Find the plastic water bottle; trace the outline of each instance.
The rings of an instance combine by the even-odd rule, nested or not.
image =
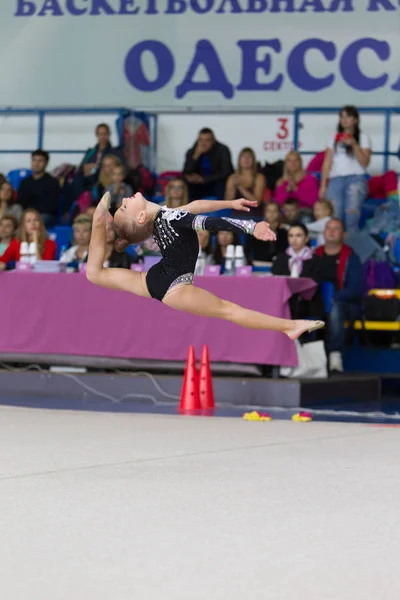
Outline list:
[[[235,246],[235,257],[234,262],[235,270],[239,268],[240,267],[245,266],[246,262],[244,254],[244,250],[242,245],[239,245]]]
[[[29,245],[29,261],[33,266],[36,262],[37,258],[37,243],[33,242],[32,241]]]
[[[29,244],[26,242],[21,242],[20,249],[20,262],[23,263],[30,263],[29,248]]]
[[[202,251],[200,250],[196,263],[195,270],[194,274],[197,275],[201,276],[204,274],[206,262],[205,257]]]
[[[231,276],[235,274],[235,268],[234,255],[235,251],[233,245],[228,245],[227,247],[225,259],[225,264],[224,275]]]

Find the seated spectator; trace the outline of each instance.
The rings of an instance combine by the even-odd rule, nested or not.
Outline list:
[[[114,229],[111,227],[107,227],[106,234],[106,248],[105,257],[103,265],[104,268],[121,268],[130,269],[133,259],[126,251],[122,252],[117,251],[114,246],[116,239],[116,235]]]
[[[110,192],[111,198],[110,211],[113,215],[117,209],[121,206],[123,198],[131,197],[133,193],[132,187],[128,184],[124,182],[125,177],[126,173],[125,168],[122,164],[116,164],[113,168],[111,175],[111,184],[107,186],[106,191]]]
[[[229,245],[240,246],[241,244],[239,238],[235,232],[227,231],[218,231],[217,236],[217,242],[215,248],[213,252],[213,258],[214,264],[222,266],[221,273],[224,273],[226,250]]]
[[[9,182],[6,181],[1,184],[0,189],[0,218],[5,215],[11,214],[19,221],[21,218],[23,211],[21,205],[14,202],[15,192],[13,188]]]
[[[195,275],[203,275],[205,267],[208,265],[214,264],[211,241],[211,236],[209,231],[205,230],[201,230],[197,232],[199,244],[199,251],[198,258],[196,264],[195,271]]]
[[[318,183],[313,175],[306,173],[303,167],[301,155],[296,151],[290,151],[285,158],[283,177],[277,183],[275,190],[274,199],[282,207],[287,199],[292,198],[297,199],[299,208],[304,209],[311,209],[318,198]]]
[[[216,140],[213,131],[208,128],[203,128],[200,132],[197,140],[193,147],[187,151],[183,172],[185,178],[189,186],[189,193],[191,200],[212,197],[223,200],[225,191],[226,180],[233,171],[230,151],[228,147]]]
[[[360,317],[363,291],[363,268],[359,258],[350,247],[344,244],[344,224],[338,218],[332,218],[326,225],[324,233],[325,245],[316,249],[316,254],[321,257],[321,280],[330,283],[333,289],[333,300],[327,323],[326,344],[329,360],[329,372],[343,372],[342,353],[345,337],[345,320],[353,321]]]
[[[39,212],[43,221],[44,227],[52,227],[57,223],[59,211],[60,187],[58,181],[45,171],[49,161],[49,154],[42,150],[37,150],[32,153],[31,166],[32,174],[21,181],[18,191],[18,202],[24,209],[33,208]]]
[[[288,246],[288,238],[286,228],[281,225],[281,217],[279,205],[275,202],[271,201],[265,205],[264,214],[265,221],[269,224],[271,229],[272,229],[278,238],[274,242],[270,241],[266,242],[259,240],[252,236],[247,236],[246,243],[246,252],[253,262],[255,261],[262,262],[271,262],[277,254],[285,251]]]
[[[288,237],[289,246],[284,253],[280,253],[275,259],[272,266],[272,274],[277,275],[295,277],[308,277],[319,283],[321,279],[321,258],[315,255],[308,244],[309,240],[307,228],[303,224],[299,223],[293,225],[289,228]],[[293,318],[297,319],[322,318],[324,315],[324,307],[322,297],[318,289],[311,300],[306,300],[299,294],[295,294],[290,300],[291,314]]]
[[[72,266],[77,270],[78,270],[81,263],[87,262],[87,259],[92,227],[92,219],[86,215],[80,215],[73,221],[74,244],[61,255],[60,262]]]
[[[102,162],[98,180],[96,185],[92,188],[93,204],[97,204],[97,203],[103,195],[106,189],[112,185],[112,175],[115,168],[121,166],[121,161],[114,155],[110,154],[105,156]]]
[[[239,154],[237,170],[228,178],[225,191],[225,200],[233,200],[239,198],[243,198],[257,202],[257,208],[252,208],[248,215],[251,216],[262,216],[263,212],[263,203],[266,186],[266,181],[264,175],[258,172],[257,161],[254,151],[250,148],[243,148]]]
[[[48,238],[47,232],[40,214],[34,209],[27,209],[22,216],[21,223],[19,229],[18,237],[13,239],[6,250],[0,258],[0,271],[4,271],[9,263],[20,260],[20,248],[21,242],[36,243],[37,247],[37,252],[36,256],[37,260],[55,260],[56,256],[56,243]]]
[[[367,199],[368,187],[366,176],[366,169],[371,159],[371,142],[368,136],[360,130],[360,120],[358,110],[353,106],[344,106],[341,110],[336,137],[332,139],[326,150],[322,171],[320,197],[330,199],[334,206],[335,216],[344,222],[347,231],[358,231],[362,203]]]
[[[332,218],[333,212],[333,206],[331,202],[324,199],[322,199],[317,201],[314,205],[313,209],[313,213],[315,221],[307,224],[307,228],[311,239],[315,239],[317,247],[325,243],[324,234],[325,227],[328,221]]]
[[[102,123],[96,126],[95,132],[97,140],[97,144],[93,147],[88,149],[85,154],[79,167],[80,183],[80,189],[75,191],[78,197],[83,191],[92,189],[98,180],[101,166],[103,160],[106,155],[111,154],[117,156],[122,164],[124,164],[124,157],[122,149],[117,147],[112,147],[110,140],[111,132],[109,127],[106,123]]]
[[[168,208],[176,208],[188,204],[188,188],[185,180],[178,178],[174,178],[169,181],[165,189],[165,203]]]
[[[7,214],[0,218],[0,256],[2,256],[9,246],[11,242],[15,236],[18,228],[18,222],[14,215],[10,214]]]
[[[283,214],[283,223],[287,229],[293,224],[297,223],[301,221],[301,217],[299,208],[299,204],[296,198],[289,197],[284,201],[282,210]]]

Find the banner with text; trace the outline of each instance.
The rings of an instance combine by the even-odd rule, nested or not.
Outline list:
[[[11,106],[133,106],[148,109],[175,107],[267,108],[302,106],[329,106],[350,103],[360,105],[398,105],[400,94],[400,0],[3,0],[0,4],[0,44],[2,91],[1,104]]]

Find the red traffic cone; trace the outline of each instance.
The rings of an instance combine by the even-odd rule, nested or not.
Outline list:
[[[199,381],[199,392],[201,408],[205,410],[215,409],[215,405],[213,389],[212,376],[209,358],[208,347],[204,344],[202,351],[200,366]]]
[[[194,347],[190,346],[189,348],[183,383],[179,411],[185,413],[201,410],[198,386],[196,365]]]

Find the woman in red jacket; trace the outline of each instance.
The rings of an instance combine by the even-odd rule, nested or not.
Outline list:
[[[4,253],[0,258],[0,271],[5,270],[8,263],[20,260],[20,248],[21,242],[33,242],[37,244],[37,260],[55,260],[56,256],[56,246],[55,242],[49,239],[40,214],[34,209],[27,209],[23,214],[21,220],[18,237],[14,238]]]

